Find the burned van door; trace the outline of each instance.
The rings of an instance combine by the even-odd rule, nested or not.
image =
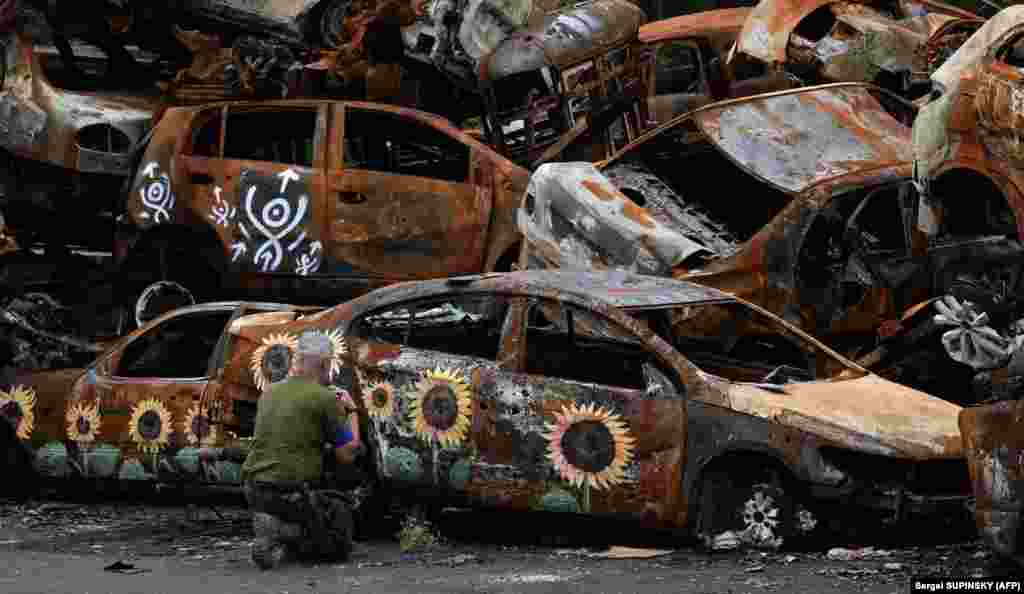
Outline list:
[[[324,225],[327,214],[324,197],[324,161],[327,105],[311,103],[294,105],[246,106],[230,106],[227,111],[221,167],[223,183],[213,187],[211,210],[217,224],[227,227],[230,238],[229,257],[232,267],[240,271],[305,276],[320,272],[324,249]]]
[[[342,155],[332,157],[328,182],[330,199],[328,257],[351,273],[396,278],[433,278],[465,273],[475,273],[481,271],[491,207],[490,194],[474,184],[471,178],[471,147],[459,138],[432,124],[398,112],[346,105],[343,114],[335,114],[335,119],[343,118]]]

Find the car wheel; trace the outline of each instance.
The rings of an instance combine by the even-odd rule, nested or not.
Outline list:
[[[757,480],[738,481],[724,471],[707,472],[702,480],[698,525],[699,535],[705,546],[712,550],[728,550],[746,547],[760,549],[777,550],[794,538],[797,531],[798,511],[792,498],[785,491],[779,482],[769,479],[764,482]]]

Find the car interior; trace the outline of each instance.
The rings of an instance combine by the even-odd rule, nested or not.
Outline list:
[[[233,312],[229,311],[213,311],[184,314],[168,320],[148,330],[125,347],[114,375],[121,377],[183,378],[198,378],[206,376],[211,356],[223,331]]]

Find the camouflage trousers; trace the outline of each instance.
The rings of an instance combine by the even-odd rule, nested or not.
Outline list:
[[[345,559],[351,550],[352,520],[348,505],[343,500],[332,496],[330,491],[312,490],[298,486],[291,488],[263,483],[246,482],[244,492],[250,509],[254,514],[254,528],[257,538],[264,537],[276,542],[288,545],[304,556],[337,559]]]

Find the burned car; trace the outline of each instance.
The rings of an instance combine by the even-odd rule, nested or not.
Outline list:
[[[838,83],[721,102],[701,108],[665,124],[599,166],[585,163],[549,164],[535,171],[518,218],[525,242],[520,268],[624,269],[688,279],[737,294],[756,302],[851,355],[865,355],[876,348],[879,337],[896,331],[906,310],[931,297],[943,295],[964,276],[992,263],[994,273],[1011,269],[1022,248],[1016,227],[985,219],[976,202],[951,199],[942,204],[948,214],[944,225],[922,231],[918,224],[921,205],[912,176],[911,105],[884,90],[860,83]],[[969,388],[947,395],[955,401],[973,401]],[[712,184],[695,181],[694,172],[702,179],[718,180]],[[891,367],[888,359],[876,363]]]
[[[38,241],[50,243],[86,245],[109,250],[124,183],[134,170],[133,155],[140,147],[160,105],[157,97],[125,92],[83,92],[69,91],[53,81],[55,52],[19,34],[10,33],[3,36],[2,65],[5,75],[0,86],[0,182],[1,204],[9,229],[24,248]],[[73,225],[54,225],[56,218],[77,222]]]
[[[666,122],[673,117],[713,102],[729,98],[746,96],[798,86],[794,78],[755,61],[734,64],[730,69],[725,62],[752,8],[727,8],[688,14],[645,24],[640,28],[639,39],[654,56],[654,64],[649,73],[649,103],[652,120],[658,124]]]
[[[1021,424],[1024,414],[1024,401],[1018,398],[977,407],[967,408],[960,413],[959,423],[964,442],[964,453],[968,462],[976,501],[976,524],[985,543],[1001,556],[1024,564],[1024,552],[1021,548],[1022,503],[1024,503],[1024,466],[1021,461],[1024,450],[1024,429]]]
[[[748,18],[728,60],[729,64],[756,61],[772,68],[782,68],[808,84],[847,81],[874,82],[914,98],[928,92],[926,76],[922,79],[919,73],[926,73],[930,48],[937,50],[963,38],[961,27],[943,27],[954,21],[963,21],[962,26],[973,27],[981,22],[973,13],[936,1],[887,0],[880,2],[809,0],[794,3],[781,0],[761,0]],[[931,64],[935,63],[937,55],[933,51]]]
[[[168,110],[157,125],[127,197],[127,209],[134,226],[134,239],[123,265],[124,295],[138,296],[153,281],[175,281],[202,301],[235,290],[258,291],[263,298],[282,290],[290,301],[341,300],[387,282],[508,269],[518,256],[519,233],[515,225],[515,209],[529,174],[437,116],[384,104],[314,100],[224,103]]]
[[[50,477],[95,473],[124,479],[191,480],[238,484],[237,466],[225,459],[239,454],[252,433],[260,386],[287,376],[297,336],[310,329],[328,333],[335,359],[332,384],[354,395],[371,455],[362,458],[366,473],[396,493],[412,488],[417,500],[524,510],[541,510],[633,518],[653,528],[691,529],[715,547],[744,542],[771,548],[816,527],[815,515],[828,502],[841,503],[847,516],[852,504],[900,516],[962,504],[969,488],[956,421],[959,407],[875,376],[758,306],[693,283],[626,273],[525,271],[396,284],[319,313],[200,305],[173,312],[120,342],[83,374],[43,374],[10,390],[1,408],[36,447],[38,471]]]

